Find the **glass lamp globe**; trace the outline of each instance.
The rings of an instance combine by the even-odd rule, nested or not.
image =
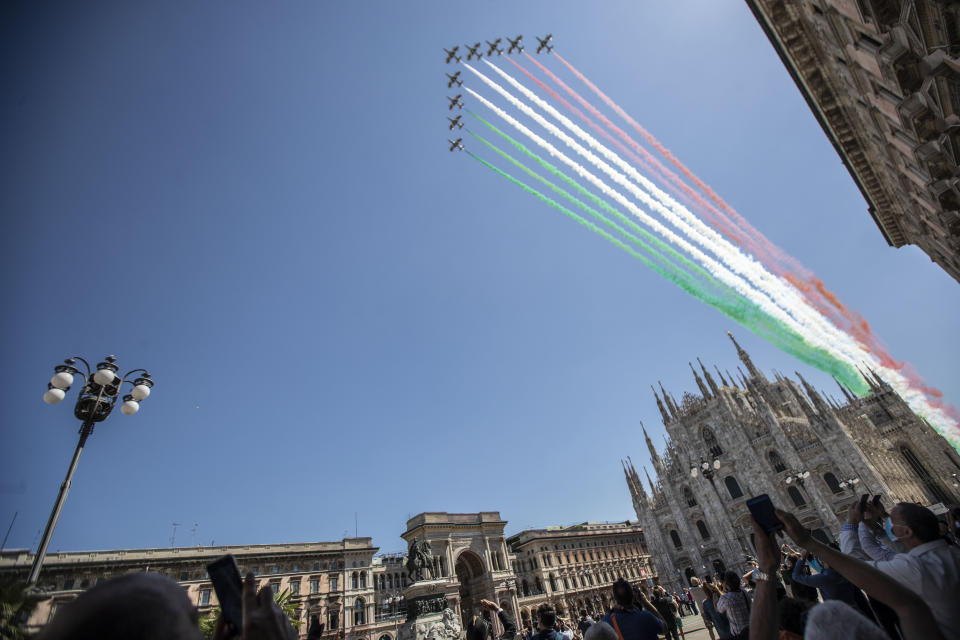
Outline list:
[[[43,401],[48,404],[56,404],[62,401],[65,396],[65,392],[61,389],[57,388],[53,388],[46,391],[43,395]]]
[[[125,415],[132,415],[138,412],[139,408],[140,408],[139,403],[134,400],[126,400],[121,406],[121,412]]]
[[[93,377],[96,383],[102,385],[108,385],[112,384],[115,378],[115,375],[113,371],[108,369],[100,369],[96,371]]]
[[[786,484],[791,484],[793,479],[792,477],[788,476],[785,480]]]
[[[140,384],[133,387],[131,394],[135,400],[140,401],[144,400],[149,396],[151,391],[149,386]]]
[[[691,472],[690,474],[692,478],[696,478],[698,475],[698,470],[696,467],[692,467],[694,468],[691,468]]]
[[[72,385],[74,379],[73,375],[65,371],[56,373],[52,378],[50,382],[53,387],[64,390],[68,388]]]
[[[714,460],[713,465],[714,469],[720,470],[719,469],[721,465],[719,459],[715,459],[717,460]]]
[[[808,471],[806,471],[802,474],[801,474],[803,478],[809,478],[810,474],[810,472]]]

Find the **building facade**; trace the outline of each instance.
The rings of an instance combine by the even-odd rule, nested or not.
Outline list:
[[[300,622],[300,637],[306,637],[312,615],[325,624],[324,637],[334,640],[394,640],[407,615],[403,592],[409,584],[404,553],[380,554],[370,538],[360,537],[331,542],[67,552],[48,553],[37,587],[49,597],[41,601],[28,623],[33,632],[51,620],[58,608],[98,582],[120,575],[137,572],[157,572],[180,582],[203,616],[218,607],[217,596],[206,574],[206,564],[225,554],[234,554],[242,574],[253,571],[261,587],[269,584],[276,592],[288,591]],[[494,600],[520,620],[529,622],[536,606],[549,601],[571,617],[581,607],[596,613],[609,603],[611,582],[621,576],[635,581],[652,576],[638,523],[586,523],[569,527],[524,531],[507,539],[503,531],[507,523],[498,512],[463,513],[427,512],[410,518],[402,538],[409,544],[415,537],[429,541],[434,559],[433,577],[442,582],[450,605],[464,620],[480,612],[479,599]],[[26,550],[0,551],[0,577],[26,577],[35,556]]]
[[[746,373],[738,367],[739,378],[716,370],[717,379],[701,363],[699,372],[690,364],[700,395],[686,393],[679,402],[663,388],[653,393],[669,437],[662,456],[643,428],[655,475],[643,482],[629,459],[623,464],[626,480],[646,542],[664,584],[684,586],[692,576],[704,577],[727,569],[746,571],[746,559],[754,554],[749,538],[751,530],[746,499],[766,492],[775,504],[792,510],[824,542],[839,535],[848,505],[861,493],[882,494],[888,502],[956,503],[958,494],[953,475],[960,471],[960,458],[947,441],[915,414],[889,385],[871,372],[864,376],[872,391],[860,399],[841,385],[842,403],[816,390],[799,375],[797,382],[776,373],[770,381],[730,335]]]
[[[869,212],[890,246],[915,244],[955,279],[960,280],[960,34],[960,3],[931,0],[746,0],[748,4],[868,203]]]

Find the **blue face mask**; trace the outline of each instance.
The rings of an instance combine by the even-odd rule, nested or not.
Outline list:
[[[884,522],[884,529],[887,535],[891,541],[897,541],[897,536],[893,532],[893,524],[891,519],[888,515]]]

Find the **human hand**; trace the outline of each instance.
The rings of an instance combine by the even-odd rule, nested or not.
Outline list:
[[[274,601],[272,588],[267,584],[256,593],[256,581],[252,572],[247,574],[243,584],[242,596],[243,610],[243,640],[296,640],[297,634],[290,621],[279,606]]]
[[[501,608],[497,604],[489,600],[481,599],[480,603],[483,608],[494,611],[497,611]]]
[[[226,622],[222,610],[217,619],[213,635],[213,640],[239,640],[240,637],[231,632],[230,626]]]
[[[859,502],[853,502],[848,506],[847,515],[847,523],[854,525],[858,524],[863,518],[863,514],[860,509]]]
[[[751,516],[750,520],[754,535],[754,542],[757,551],[759,568],[765,573],[770,574],[775,572],[780,560],[780,554],[772,533],[766,533],[756,520]]]
[[[811,541],[810,531],[802,526],[797,518],[791,513],[780,510],[775,508],[775,512],[777,516],[783,523],[786,531],[790,538],[800,546],[805,547]]]

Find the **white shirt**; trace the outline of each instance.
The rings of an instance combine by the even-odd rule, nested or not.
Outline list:
[[[884,560],[864,560],[869,564],[898,581],[919,595],[930,609],[945,637],[951,637],[960,626],[960,609],[958,605],[960,589],[960,548],[949,545],[943,540],[937,540],[919,545],[906,553],[895,554]],[[844,531],[841,537],[842,552],[862,558],[856,532]]]

